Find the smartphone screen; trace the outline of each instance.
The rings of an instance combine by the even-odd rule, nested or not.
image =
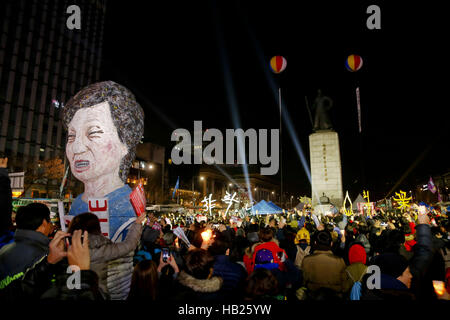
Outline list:
[[[168,260],[170,256],[169,250],[168,248],[164,248],[162,249],[162,253],[163,257],[162,255],[163,262],[165,262],[165,264]]]

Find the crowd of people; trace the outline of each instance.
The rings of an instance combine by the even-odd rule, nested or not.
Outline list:
[[[292,212],[271,216],[247,216],[240,223],[218,215],[208,217],[206,221],[197,221],[195,216],[149,212],[138,217],[129,230],[124,241],[115,243],[102,234],[98,217],[88,212],[75,216],[65,233],[51,223],[49,209],[42,203],[33,203],[18,209],[13,223],[10,216],[12,208],[3,165],[0,169],[2,210],[0,232],[0,300],[7,301],[22,299],[163,301],[230,301],[367,300],[425,300],[450,299],[450,225],[446,212],[432,211],[422,213],[394,210],[387,212],[380,210],[370,215],[350,215],[340,212],[326,216],[315,216],[314,212]],[[187,239],[173,231],[181,227]],[[123,272],[129,269],[129,263],[133,264],[133,273]]]

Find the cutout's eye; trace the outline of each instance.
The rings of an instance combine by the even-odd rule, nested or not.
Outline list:
[[[87,134],[90,136],[96,137],[92,135],[104,133],[102,130],[97,130],[99,131],[92,131]]]
[[[68,142],[73,142],[75,139],[75,134],[70,134],[66,137],[68,138]]]

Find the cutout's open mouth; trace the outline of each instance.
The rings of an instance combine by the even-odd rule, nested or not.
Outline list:
[[[85,160],[77,160],[74,165],[77,172],[81,172],[87,170],[89,166],[89,161]]]

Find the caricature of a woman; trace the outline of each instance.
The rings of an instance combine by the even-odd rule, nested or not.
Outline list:
[[[110,237],[113,242],[121,241],[125,238],[128,227],[135,219],[136,215],[130,201],[131,188],[125,184],[131,164],[135,157],[136,147],[142,137],[144,124],[144,113],[134,96],[128,89],[112,81],[107,81],[92,84],[84,88],[68,101],[63,110],[63,116],[64,124],[68,131],[68,137],[66,147],[66,155],[70,163],[71,171],[76,178],[84,183],[84,192],[75,199],[70,209],[69,215],[76,215],[88,211],[88,198],[108,198]]]

